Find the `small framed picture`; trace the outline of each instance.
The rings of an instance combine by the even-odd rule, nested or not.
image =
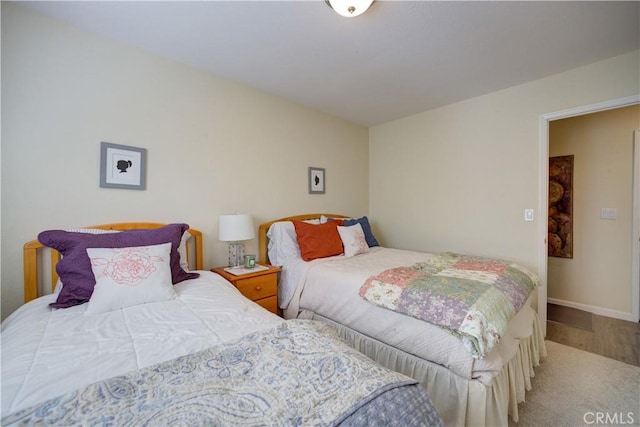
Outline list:
[[[100,187],[141,190],[146,190],[146,149],[104,142],[101,142],[100,169]]]
[[[309,194],[325,194],[325,168],[309,167],[308,170],[308,176]]]

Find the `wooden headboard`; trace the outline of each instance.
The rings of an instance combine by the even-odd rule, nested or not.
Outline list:
[[[38,260],[37,256],[39,251],[46,247],[37,240],[28,241],[23,247],[24,279],[24,297],[25,303],[30,301],[39,297],[38,276]],[[120,230],[149,229],[158,228],[167,225],[162,223],[140,222],[129,222],[127,223],[116,223],[91,226],[81,228],[112,230]],[[189,227],[188,231],[194,239],[193,252],[193,256],[195,256],[195,270],[202,270],[202,233]],[[58,277],[55,267],[61,257],[60,253],[53,249],[49,249],[51,258],[51,291],[55,289]],[[186,254],[189,261],[192,258],[189,249]]]
[[[268,246],[268,238],[266,234],[272,224],[277,222],[297,220],[301,221],[314,219],[318,219],[322,216],[333,218],[351,218],[350,216],[340,215],[341,214],[321,213],[312,213],[308,214],[304,214],[281,218],[264,223],[259,226],[259,262],[265,264],[269,264],[268,254],[267,250]]]

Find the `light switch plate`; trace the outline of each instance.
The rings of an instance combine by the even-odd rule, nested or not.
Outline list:
[[[600,215],[600,219],[616,220],[617,218],[617,208],[601,208]]]
[[[534,210],[532,209],[525,209],[524,213],[524,217],[525,221],[533,221],[534,219]]]

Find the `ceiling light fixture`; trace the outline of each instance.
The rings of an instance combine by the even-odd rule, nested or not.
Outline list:
[[[344,17],[353,17],[358,16],[365,12],[370,6],[373,2],[373,0],[325,0],[326,4],[330,7],[336,12],[340,15]]]

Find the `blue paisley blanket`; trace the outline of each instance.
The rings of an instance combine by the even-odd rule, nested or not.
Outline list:
[[[314,321],[292,320],[284,322],[276,328],[250,334],[233,343],[222,345],[90,385],[81,389],[9,415],[2,419],[2,425],[91,425],[112,426],[225,425],[244,426],[267,425],[282,426],[305,425],[370,425],[398,421],[408,425],[441,425],[441,420],[423,389],[409,378],[381,367],[337,339],[337,335],[329,327]]]
[[[519,265],[504,260],[448,253],[442,253],[425,262],[417,263],[409,267],[393,268],[368,278],[359,292],[364,299],[376,305],[432,323],[457,336],[474,357],[481,358],[493,349],[507,330],[509,320],[520,310],[539,281],[537,276]]]

